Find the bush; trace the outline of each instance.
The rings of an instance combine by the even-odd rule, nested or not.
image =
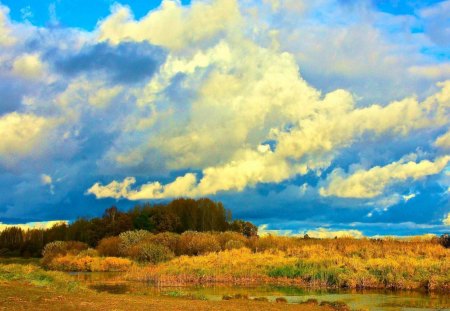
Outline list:
[[[42,252],[43,258],[42,262],[44,266],[48,264],[54,258],[61,256],[65,256],[67,254],[77,255],[82,251],[88,249],[88,245],[84,243],[76,241],[57,241],[46,244]]]
[[[140,262],[145,262],[154,264],[166,261],[171,259],[174,257],[174,253],[167,247],[163,245],[149,242],[144,242],[146,243],[136,244],[130,248],[129,253],[130,257]]]
[[[121,239],[118,237],[106,237],[108,238],[103,238],[99,243],[96,249],[101,256],[107,256],[118,257],[121,255],[120,251]]]
[[[79,252],[77,256],[80,257],[88,257],[86,256],[93,257],[98,257],[99,255],[98,251],[94,249],[90,248],[86,249],[88,250],[83,250],[80,252]]]
[[[179,244],[176,252],[180,255],[196,255],[205,254],[211,252],[216,252],[222,250],[219,243],[214,235],[210,233],[205,233],[188,231],[184,233],[180,236]]]
[[[226,244],[230,241],[237,241],[242,242],[243,245],[247,245],[245,244],[248,243],[248,239],[246,237],[239,233],[231,231],[227,231],[225,232],[217,233],[216,235],[216,239],[217,239],[220,245],[222,250],[223,250],[227,249]]]
[[[145,230],[137,230],[133,231],[128,231],[124,232],[119,235],[120,241],[120,243],[119,250],[121,254],[127,256],[130,248],[135,245],[144,241],[150,238],[152,235],[151,233]]]
[[[163,232],[165,233],[160,233],[152,236],[147,240],[156,244],[160,244],[165,246],[169,249],[174,253],[176,252],[178,243],[180,239],[180,235],[175,233],[167,232]]]

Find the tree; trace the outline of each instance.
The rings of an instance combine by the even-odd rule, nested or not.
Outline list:
[[[246,237],[250,237],[257,236],[257,234],[258,228],[250,222],[241,220],[236,220],[231,223],[231,230],[234,231],[238,232],[246,236]]]

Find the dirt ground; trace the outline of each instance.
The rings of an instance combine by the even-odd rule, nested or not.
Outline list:
[[[212,301],[192,300],[184,298],[180,298],[126,294],[119,294],[97,293],[92,291],[67,293],[54,290],[43,287],[39,287],[20,282],[6,282],[0,284],[0,310],[41,310],[45,311],[60,310],[124,310],[140,311],[138,310],[191,311],[210,310],[218,311],[265,310],[274,311],[278,310],[317,311],[326,311],[333,310],[332,308],[313,305],[290,305],[283,303],[263,302],[244,300],[233,300],[216,302]]]

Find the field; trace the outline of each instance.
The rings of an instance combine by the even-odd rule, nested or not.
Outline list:
[[[409,239],[355,239],[351,238],[317,239],[273,236],[249,237],[233,232],[186,232],[182,234],[168,233],[155,234],[143,230],[123,232],[119,236],[103,238],[94,249],[84,243],[75,241],[57,241],[49,243],[44,247],[42,259],[7,258],[0,260],[0,307],[5,310],[59,310],[63,309],[104,310],[154,309],[159,310],[287,310],[350,310],[346,305],[338,302],[331,304],[300,300],[295,304],[275,303],[273,296],[271,301],[257,301],[255,296],[219,296],[227,301],[205,301],[206,297],[190,294],[186,291],[176,290],[168,294],[143,291],[124,290],[113,293],[104,292],[102,288],[73,278],[66,272],[81,271],[102,273],[114,272],[113,286],[128,288],[128,284],[152,284],[157,286],[186,287],[197,285],[224,285],[258,286],[263,284],[296,286],[311,289],[350,289],[413,290],[431,293],[438,298],[450,290],[450,249],[446,248],[436,239],[415,238]]]

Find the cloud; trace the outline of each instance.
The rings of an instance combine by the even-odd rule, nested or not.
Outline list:
[[[438,137],[435,142],[435,145],[441,148],[446,149],[450,149],[450,131],[446,132],[448,133],[442,134],[444,135]]]
[[[429,38],[438,45],[443,46],[450,47],[450,27],[448,23],[448,15],[447,13],[450,9],[450,1],[441,1],[432,6],[423,9],[419,11],[419,15],[423,18],[424,22],[424,29]]]
[[[8,13],[9,15],[9,10],[7,7],[3,6],[0,3],[0,46],[9,46],[13,45],[16,41],[16,39],[12,36],[10,27],[9,23]]]
[[[408,162],[401,161],[392,163],[383,167],[377,166],[367,170],[358,170],[347,176],[340,170],[335,170],[328,178],[328,185],[319,189],[322,196],[335,196],[349,198],[372,198],[381,195],[386,188],[394,184],[408,180],[417,180],[432,175],[440,173],[446,166],[450,160],[450,156],[444,156],[437,159],[433,162],[426,160],[417,163],[412,161]]]
[[[237,1],[233,0],[217,0],[210,3],[204,2],[195,2],[187,8],[182,7],[180,2],[172,0],[164,0],[161,5],[157,10],[151,12],[140,20],[136,21],[132,13],[128,7],[117,5],[113,7],[112,15],[101,22],[99,26],[99,40],[117,44],[124,41],[135,41],[139,42],[146,41],[172,49],[181,49],[200,42],[204,40],[210,39],[234,24],[239,17],[239,13]]]
[[[97,90],[97,92],[93,94],[89,97],[89,102],[90,104],[100,108],[107,106],[113,99],[119,95],[119,93],[124,89],[120,86],[114,86],[116,87],[109,88],[105,88]]]
[[[432,79],[444,79],[449,77],[450,75],[450,63],[442,63],[444,64],[429,65],[417,66],[413,66],[409,68],[409,72],[412,74]]]
[[[14,74],[26,78],[34,79],[41,78],[44,70],[44,66],[40,59],[38,55],[31,54],[27,54],[19,57],[14,61],[12,70]]]
[[[20,114],[16,112],[11,112],[0,117],[0,133],[2,133],[2,138],[0,141],[0,161],[9,164],[17,162],[21,157],[37,154],[44,149],[45,143],[45,139],[49,133],[49,132],[55,125],[55,120],[49,119],[31,114]]]
[[[449,212],[446,216],[445,218],[444,216],[443,223],[445,225],[450,226],[450,214]]]
[[[129,189],[131,185],[135,184],[136,179],[132,177],[127,177],[121,182],[114,181],[107,185],[103,186],[99,183],[94,184],[91,188],[87,190],[87,194],[94,194],[98,199],[105,198],[112,198],[119,199],[124,197],[126,198],[128,197]]]
[[[66,75],[78,75],[84,73],[103,74],[114,82],[127,83],[134,83],[151,77],[157,70],[159,66],[164,60],[165,56],[165,52],[160,48],[147,44],[122,43],[115,46],[111,46],[105,43],[97,43],[99,44],[85,46],[79,51],[71,55],[66,52],[59,52],[57,56],[53,53],[48,54],[47,57],[54,65],[56,70]]]
[[[404,135],[415,129],[438,126],[446,123],[447,119],[440,113],[449,105],[450,83],[442,84],[443,89],[420,103],[411,97],[382,107],[376,104],[365,108],[355,108],[353,99],[347,92],[340,90],[330,93],[322,99],[295,74],[292,78],[299,88],[295,94],[286,91],[290,99],[297,99],[296,103],[301,103],[302,110],[291,115],[291,102],[285,100],[286,106],[282,106],[283,101],[276,103],[281,116],[285,115],[292,125],[287,132],[277,128],[271,128],[263,139],[273,138],[277,144],[274,151],[258,152],[259,143],[254,149],[237,149],[230,160],[221,165],[207,167],[201,171],[203,176],[200,180],[190,173],[183,177],[192,182],[185,193],[176,192],[177,195],[194,196],[212,195],[222,191],[241,191],[245,188],[260,183],[278,183],[298,175],[304,175],[310,171],[318,171],[328,168],[337,151],[350,145],[367,133],[377,136],[386,133]],[[434,163],[425,161],[418,164],[416,169],[413,164],[393,163],[391,167],[379,168],[383,176],[379,177],[377,168],[364,174],[354,175],[346,184],[336,171],[327,189],[323,188],[320,192],[323,196],[360,197],[370,198],[379,195],[389,183],[405,180],[410,177],[415,179],[437,173],[447,164],[449,158],[445,157],[437,160],[438,169],[433,167]],[[152,191],[138,191],[139,195],[132,198],[149,199],[154,198],[154,187],[162,187],[158,182],[144,185]],[[379,182],[371,187],[357,183],[360,178],[362,183],[369,178],[378,178]],[[388,176],[389,171],[399,166],[397,175]],[[241,110],[233,126],[235,126],[245,112]],[[159,191],[158,197],[172,197],[163,191]],[[249,118],[245,118],[247,127],[253,123]],[[211,139],[215,133],[210,131]],[[262,114],[266,113],[271,110],[264,110]],[[402,167],[407,172],[402,172]]]
[[[44,185],[51,185],[53,181],[52,182],[52,178],[51,176],[46,174],[42,174],[41,177],[41,183]]]

